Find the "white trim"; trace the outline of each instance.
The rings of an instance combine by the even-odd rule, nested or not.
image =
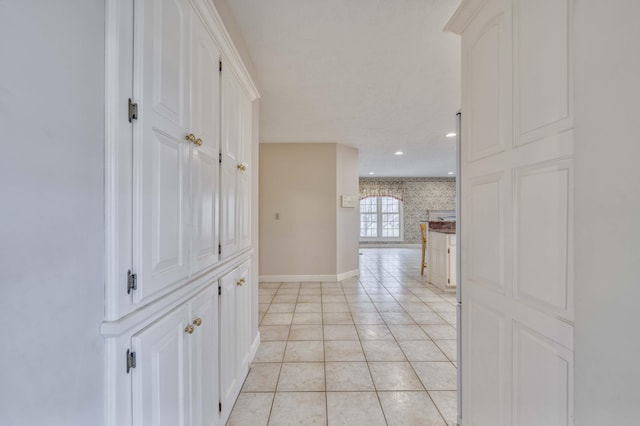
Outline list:
[[[260,275],[258,278],[259,282],[337,282],[344,279],[359,275],[359,270],[354,270],[336,275]]]
[[[450,32],[461,35],[472,20],[477,14],[487,1],[488,0],[463,0],[446,25],[443,30],[445,32]]]
[[[395,243],[365,243],[361,243],[358,248],[415,248],[421,248],[421,244],[417,244],[411,243],[413,244]]]
[[[132,135],[131,124],[125,119],[128,113],[127,98],[132,98],[135,103],[133,92],[133,74],[121,73],[122,69],[131,69],[133,59],[133,0],[107,0],[105,4],[105,120],[105,145],[104,149],[105,161],[104,179],[105,193],[105,319],[116,319],[126,309],[120,306],[120,289],[127,270],[131,268],[130,260],[131,250],[123,240],[122,229],[130,227],[131,223],[122,223],[131,220],[120,214],[123,208],[129,208],[126,204],[130,201],[132,195],[122,187],[131,187],[130,181],[123,183],[132,176],[122,176],[122,170],[130,168],[127,163],[131,161],[131,152]]]
[[[205,19],[208,28],[212,34],[216,43],[220,49],[223,60],[223,67],[226,65],[231,65],[234,72],[240,81],[243,87],[249,95],[252,101],[260,98],[257,88],[251,78],[249,73],[226,28],[223,21],[215,7],[213,1],[194,0],[193,3],[198,11],[202,13],[208,13],[210,19]],[[214,25],[209,25],[212,19]]]
[[[255,337],[253,343],[251,344],[248,356],[248,365],[250,366],[253,361],[256,354],[259,346],[261,342],[261,335],[259,331],[258,332]]]
[[[359,276],[359,269],[353,269],[355,270],[348,271],[337,275],[337,281],[342,281],[346,279],[354,277]]]

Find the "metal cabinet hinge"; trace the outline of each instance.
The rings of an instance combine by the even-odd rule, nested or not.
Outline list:
[[[128,349],[127,351],[126,358],[126,370],[127,374],[129,373],[132,368],[136,368],[136,352],[133,352]]]
[[[221,165],[222,161],[222,154],[223,153],[219,152],[219,162]]]
[[[132,120],[139,118],[138,117],[138,107],[137,103],[133,103],[130,97],[128,100],[128,120],[131,124]]]
[[[132,274],[131,270],[128,270],[127,287],[127,294],[130,294],[132,290],[137,290],[137,274]]]
[[[450,249],[449,250],[448,248],[447,253],[450,254]]]
[[[218,286],[218,295],[221,295],[221,286]]]
[[[219,244],[218,249],[218,254],[221,255],[222,253],[222,248],[221,244]]]
[[[219,71],[222,72],[222,62],[220,59],[219,64]]]
[[[450,279],[447,279],[447,283],[450,283]]]
[[[222,405],[220,401],[219,404],[219,412],[222,412]]]

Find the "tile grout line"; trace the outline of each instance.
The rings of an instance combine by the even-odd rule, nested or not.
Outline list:
[[[327,353],[325,349],[327,342],[325,332],[325,325],[341,325],[342,320],[331,319],[330,322],[338,322],[335,324],[325,324],[325,315],[330,313],[325,311],[325,305],[333,303],[344,303],[341,301],[325,302],[323,296],[334,296],[340,294],[346,303],[348,316],[352,323],[346,325],[350,325],[355,329],[360,349],[362,353],[370,375],[373,382],[373,376],[371,373],[371,361],[364,350],[363,342],[358,327],[359,325],[361,329],[373,324],[356,324],[355,314],[363,314],[371,312],[362,312],[359,310],[354,310],[351,305],[355,303],[363,303],[358,297],[352,297],[351,300],[347,300],[347,296],[352,295],[354,296],[366,294],[367,298],[367,303],[372,303],[374,312],[380,319],[374,322],[380,321],[385,327],[391,338],[386,340],[392,341],[398,347],[405,358],[404,362],[408,362],[413,373],[418,379],[423,390],[415,390],[415,392],[426,392],[437,411],[441,419],[444,420],[444,416],[442,412],[418,375],[412,363],[408,358],[405,349],[403,349],[398,340],[401,332],[398,330],[394,333],[391,328],[397,325],[397,328],[409,325],[418,325],[418,330],[425,334],[426,339],[422,338],[418,339],[416,338],[400,339],[403,341],[428,341],[433,343],[437,348],[439,352],[444,353],[440,347],[435,341],[431,334],[427,333],[422,326],[430,324],[421,324],[415,320],[404,304],[409,303],[417,303],[413,297],[418,298],[420,304],[424,305],[442,321],[442,325],[457,327],[445,319],[442,314],[447,312],[437,312],[431,308],[430,303],[445,303],[452,304],[449,300],[441,296],[436,292],[429,285],[414,277],[415,274],[402,268],[402,265],[397,262],[378,264],[377,273],[373,273],[368,264],[362,262],[362,267],[367,272],[356,280],[357,286],[350,282],[350,286],[345,287],[343,282],[335,283],[337,288],[326,286],[323,288],[320,282],[320,313],[321,319],[320,323],[323,355],[325,393],[325,413],[328,423],[328,395],[329,391],[327,385]],[[302,287],[301,283],[298,283],[296,299],[287,336],[278,379],[279,382],[285,355],[289,345],[293,325],[293,320],[299,303],[304,303],[299,300]],[[384,316],[383,314],[391,314],[396,313],[395,310],[388,311],[385,309],[381,310],[375,303],[396,303],[400,309],[397,313],[407,315],[413,322],[410,324],[403,323],[403,319],[400,318],[396,319],[391,315]],[[270,299],[267,311],[263,314],[262,319],[270,309],[279,290],[282,290],[282,283],[279,283],[279,287],[275,289],[275,293],[268,296]],[[379,394],[387,391],[378,390],[374,381],[373,383],[377,398],[379,404],[386,422],[386,415],[382,406]],[[382,300],[378,302],[374,302],[371,297],[381,295],[391,296],[394,302]],[[441,362],[449,362],[453,367],[457,369],[457,367],[445,353],[446,360]],[[271,406],[272,411],[275,401],[275,397],[278,392],[276,382],[276,388]],[[424,289],[433,292],[433,294],[422,292],[415,292],[416,289]],[[423,298],[433,299],[429,301],[423,300]],[[269,422],[271,419],[271,410],[269,413]],[[347,315],[344,315],[345,323],[347,320]],[[396,392],[390,389],[389,392]],[[357,289],[354,293],[352,289]],[[451,340],[449,339],[439,339],[442,340]],[[422,313],[420,311],[413,313]],[[342,315],[335,315],[339,317]],[[436,297],[440,299],[434,299]]]

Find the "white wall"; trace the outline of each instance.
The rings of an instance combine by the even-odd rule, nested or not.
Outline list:
[[[575,303],[576,316],[575,337],[575,424],[579,426],[625,424],[636,424],[640,415],[640,362],[640,341],[637,330],[640,319],[640,187],[640,142],[638,126],[640,90],[640,59],[638,42],[640,38],[640,2],[633,0],[597,1],[575,0],[575,102],[576,108],[575,183],[575,268],[576,272]]]
[[[0,2],[0,181],[0,424],[4,426],[29,425],[102,425],[104,416],[103,341],[99,334],[99,326],[103,318],[104,242],[103,200],[104,8],[104,0],[7,0]]]
[[[337,211],[336,215],[337,219],[336,228],[337,233],[336,242],[336,271],[338,275],[359,270],[359,228],[360,224],[358,195],[359,187],[359,154],[357,149],[337,144],[336,159],[336,169]],[[350,195],[354,197],[356,208],[341,208],[340,195]]]

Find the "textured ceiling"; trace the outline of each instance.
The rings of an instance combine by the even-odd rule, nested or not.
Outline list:
[[[455,169],[455,139],[444,138],[446,133],[454,131],[454,116],[460,105],[460,42],[457,36],[441,31],[459,3],[457,0],[225,0],[239,27],[256,70],[261,94],[260,115],[260,142],[335,142],[359,148],[360,154],[360,176],[368,176],[371,171],[377,176],[444,176]],[[393,155],[398,149],[405,153],[401,157]]]

